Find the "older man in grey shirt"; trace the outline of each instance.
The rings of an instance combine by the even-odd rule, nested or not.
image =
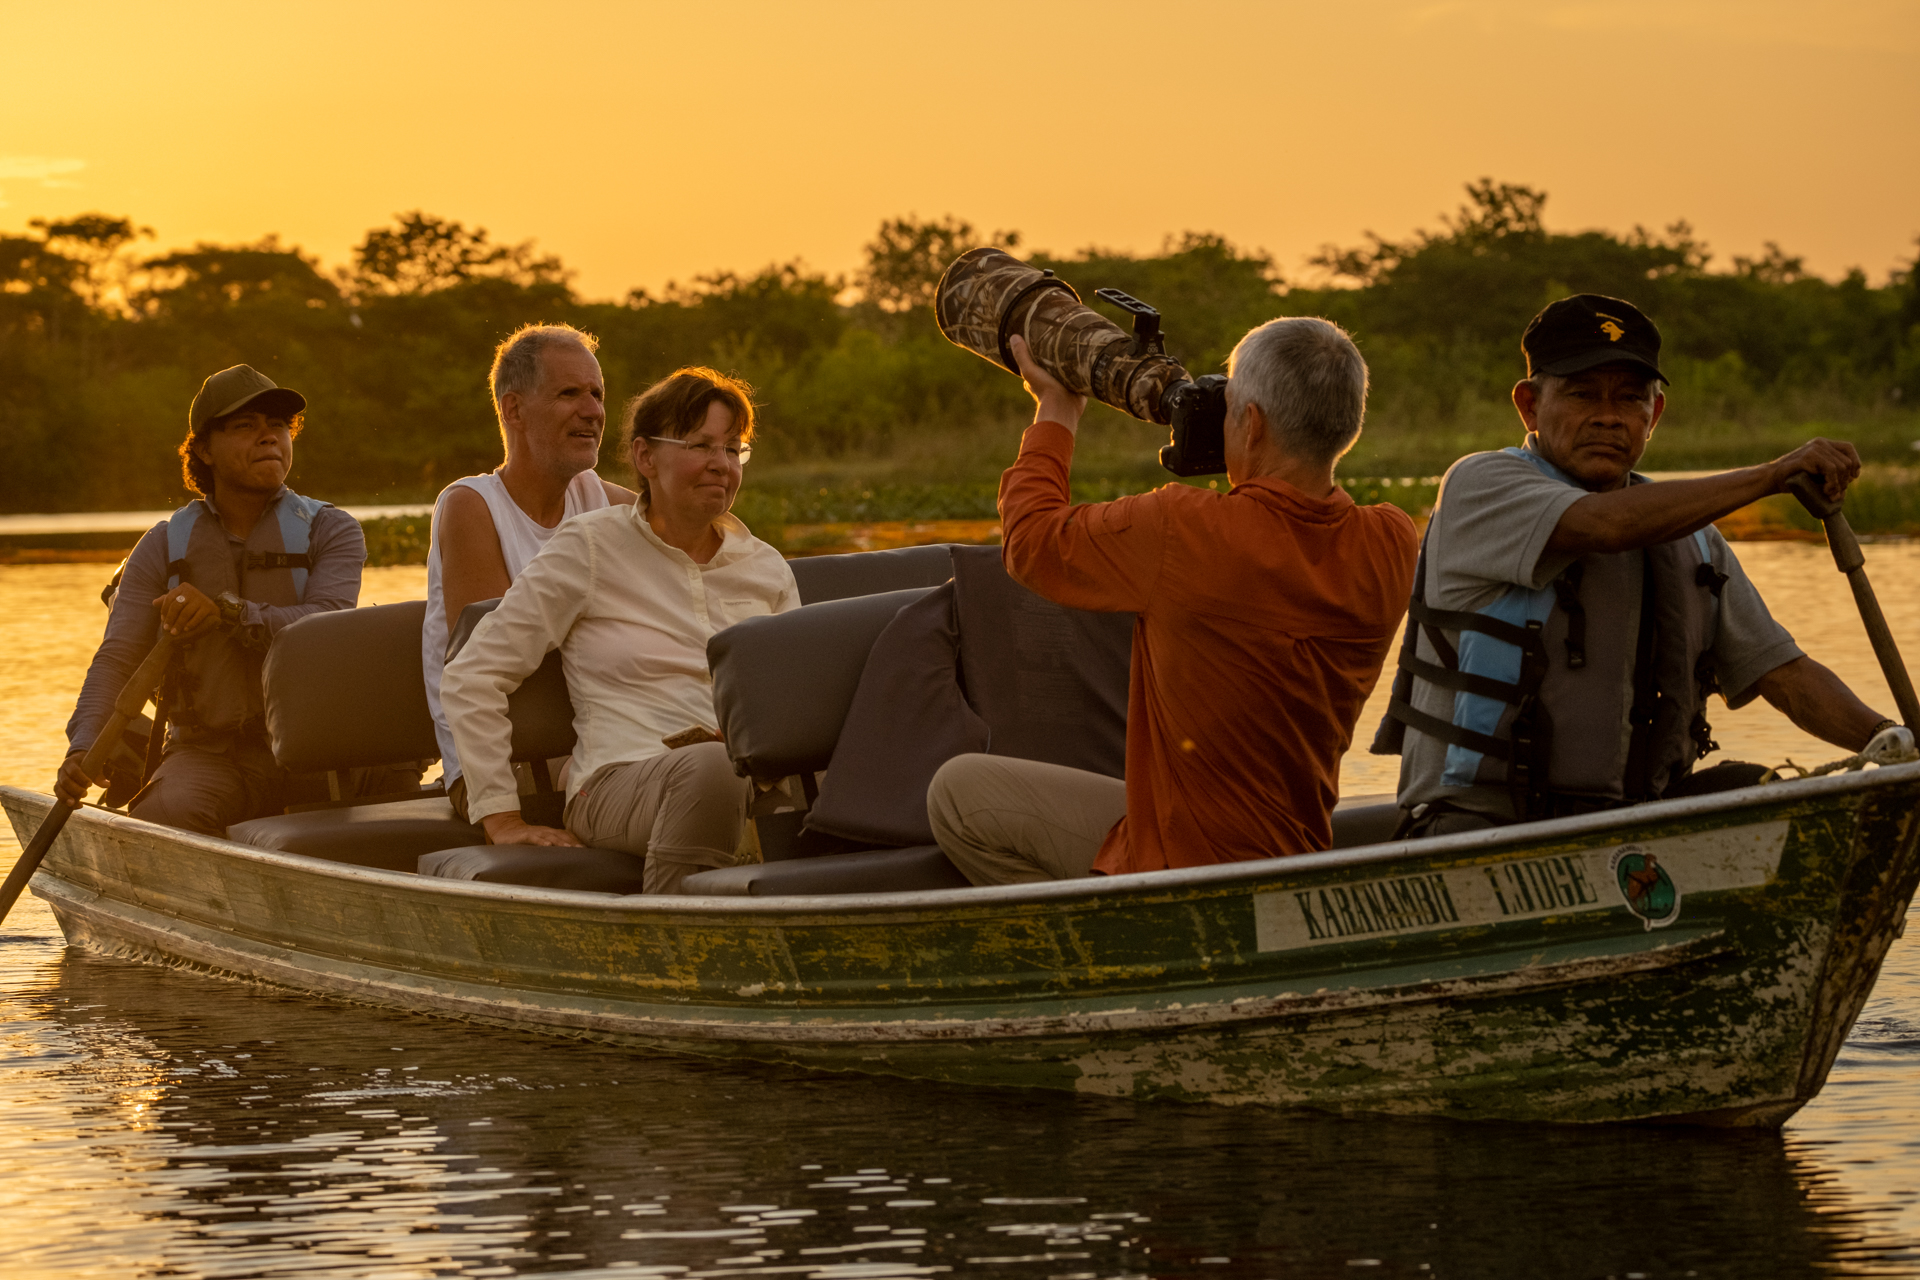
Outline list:
[[[1762,696],[1810,734],[1869,755],[1911,749],[1912,734],[1869,708],[1828,669],[1804,654],[1770,612],[1711,522],[1812,473],[1836,499],[1860,471],[1852,445],[1818,438],[1772,463],[1700,479],[1652,484],[1632,471],[1664,409],[1657,328],[1629,302],[1581,294],[1543,309],[1522,337],[1530,375],[1512,393],[1528,434],[1521,447],[1467,456],[1448,472],[1426,535],[1391,705],[1373,751],[1403,754],[1399,794],[1406,834],[1436,834],[1749,784],[1764,771],[1731,763],[1693,775],[1692,764],[1712,749],[1705,699],[1717,692],[1734,708]]]
[[[69,752],[56,779],[56,796],[70,807],[82,802],[91,783],[80,763],[113,712],[113,703],[164,627],[179,644],[162,685],[162,704],[173,722],[162,759],[128,809],[137,818],[217,835],[234,823],[273,812],[276,788],[283,778],[266,739],[261,671],[267,649],[278,631],[310,613],[356,606],[365,556],[364,537],[356,520],[341,510],[294,493],[285,484],[306,401],[243,364],[209,377],[189,409],[189,432],[180,449],[185,483],[198,497],[144,535],[124,565],[107,627],[68,725]]]

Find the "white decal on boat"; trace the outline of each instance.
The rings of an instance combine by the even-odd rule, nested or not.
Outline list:
[[[1627,909],[1652,930],[1679,919],[1682,891],[1693,893],[1763,886],[1777,871],[1790,823],[1783,820],[1566,853],[1297,889],[1271,890],[1254,895],[1257,950],[1275,951],[1592,911]]]

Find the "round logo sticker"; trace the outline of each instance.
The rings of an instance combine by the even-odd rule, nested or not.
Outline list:
[[[1641,918],[1649,929],[1670,925],[1678,916],[1681,894],[1666,869],[1660,863],[1657,855],[1641,846],[1628,844],[1612,854],[1611,865],[1616,884],[1629,910]]]

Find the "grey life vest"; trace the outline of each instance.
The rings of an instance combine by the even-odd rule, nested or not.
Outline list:
[[[1585,806],[1656,799],[1715,747],[1705,715],[1706,696],[1718,690],[1711,653],[1717,627],[1719,594],[1727,578],[1713,567],[1707,534],[1703,531],[1640,551],[1583,556],[1543,589],[1513,587],[1476,612],[1437,610],[1425,602],[1426,554],[1424,539],[1387,716],[1371,748],[1373,754],[1401,754],[1407,728],[1446,743],[1443,786],[1505,786],[1520,820],[1552,815],[1570,798]],[[1453,692],[1453,714],[1447,721],[1415,706],[1419,683]],[[1573,483],[1548,461],[1526,450],[1510,449],[1556,479]],[[1422,636],[1434,661],[1421,654]]]
[[[327,504],[283,489],[268,512],[256,524],[236,561],[225,529],[203,500],[195,500],[171,514],[167,528],[169,590],[188,582],[212,599],[228,591],[241,599],[275,607],[302,604],[311,560],[309,551],[312,520]],[[161,691],[166,714],[181,737],[190,741],[224,736],[263,723],[264,709],[262,674],[266,646],[237,631],[220,626],[179,647]]]

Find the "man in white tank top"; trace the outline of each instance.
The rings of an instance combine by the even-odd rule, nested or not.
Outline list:
[[[428,561],[428,606],[423,626],[422,653],[426,692],[442,754],[444,780],[460,810],[464,789],[455,787],[462,771],[439,696],[450,632],[469,603],[500,597],[565,519],[582,512],[635,501],[634,492],[600,479],[594,471],[606,422],[604,381],[595,354],[598,339],[567,325],[527,325],[497,347],[489,381],[507,456],[493,472],[454,481],[436,499]]]

